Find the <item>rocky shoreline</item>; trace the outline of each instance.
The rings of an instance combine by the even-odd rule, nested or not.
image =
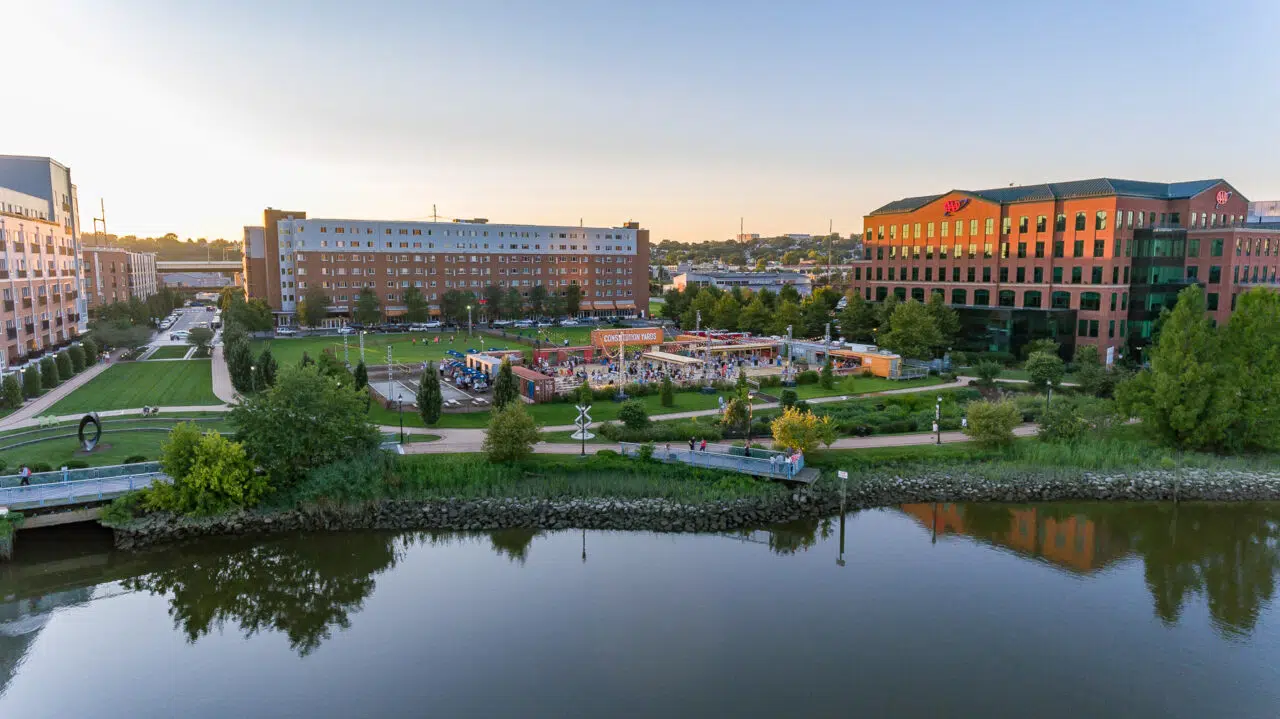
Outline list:
[[[478,531],[520,528],[547,530],[590,529],[671,532],[707,532],[759,527],[806,518],[832,516],[842,511],[840,480],[826,478],[818,485],[767,498],[688,504],[659,499],[595,499],[549,500],[505,499],[408,501],[384,500],[356,506],[314,507],[275,512],[243,512],[200,519],[154,514],[114,528],[116,545],[127,549],[206,536],[261,534],[302,531],[397,530],[447,530]],[[1072,477],[1026,477],[1013,481],[992,480],[973,473],[943,473],[906,477],[885,472],[850,480],[842,502],[845,510],[924,502],[1167,501],[1171,500],[1234,501],[1280,500],[1280,472],[1184,470],[1126,472],[1082,472]]]

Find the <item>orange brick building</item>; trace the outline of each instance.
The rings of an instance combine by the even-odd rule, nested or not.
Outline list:
[[[1016,351],[1029,340],[1045,336],[1057,339],[1068,353],[1076,344],[1095,344],[1107,363],[1148,343],[1155,319],[1187,284],[1204,284],[1212,319],[1225,323],[1240,292],[1254,285],[1276,285],[1280,253],[1280,224],[1245,224],[1249,201],[1223,179],[1160,184],[1106,178],[975,191],[955,190],[942,194],[907,198],[886,204],[864,217],[865,260],[855,265],[852,283],[868,300],[883,301],[889,294],[924,301],[937,292],[961,312],[967,350]]]

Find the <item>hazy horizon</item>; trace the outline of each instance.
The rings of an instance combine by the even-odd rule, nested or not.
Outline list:
[[[13,80],[41,88],[6,115],[3,153],[47,155],[71,167],[88,230],[102,197],[111,234],[240,240],[242,225],[259,224],[265,207],[296,209],[318,216],[370,219],[429,219],[434,204],[442,218],[483,217],[499,222],[605,225],[638,220],[656,242],[724,240],[739,231],[769,235],[858,231],[864,213],[902,196],[1103,176],[1167,182],[1224,177],[1251,200],[1280,199],[1280,143],[1272,137],[1279,110],[1280,4],[1258,0],[1216,3],[1088,0],[1068,6],[1001,1],[968,8],[935,1],[868,7],[853,3],[661,2],[629,5],[576,2],[363,3],[125,1],[112,6],[81,0],[51,0],[8,8],[10,58],[39,58]]]

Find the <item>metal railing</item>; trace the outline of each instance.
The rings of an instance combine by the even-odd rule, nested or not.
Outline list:
[[[735,445],[708,444],[706,450],[699,449],[691,451],[684,446],[678,447],[674,446],[668,451],[665,444],[654,443],[653,458],[666,462],[679,462],[693,466],[736,471],[752,475],[783,479],[791,479],[804,468],[804,457],[799,453],[793,461],[785,452],[753,448],[749,450]],[[639,457],[641,444],[622,442],[619,447],[622,456]]]
[[[0,488],[0,505],[16,510],[84,503],[108,500],[138,489],[147,487],[158,481],[163,482],[169,481],[168,476],[157,471],[153,472],[59,482],[46,482],[22,486]]]
[[[131,475],[155,474],[161,471],[159,462],[140,462],[131,464],[114,465],[77,469],[60,470],[32,473],[30,477],[31,486],[113,478]],[[14,487],[21,485],[21,476],[17,474],[0,476],[0,489]]]

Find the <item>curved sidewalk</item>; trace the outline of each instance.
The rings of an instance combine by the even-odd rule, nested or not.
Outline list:
[[[36,424],[35,417],[48,410],[59,401],[103,372],[114,362],[100,360],[99,362],[38,397],[25,403],[12,413],[0,419],[0,430],[19,428]]]

